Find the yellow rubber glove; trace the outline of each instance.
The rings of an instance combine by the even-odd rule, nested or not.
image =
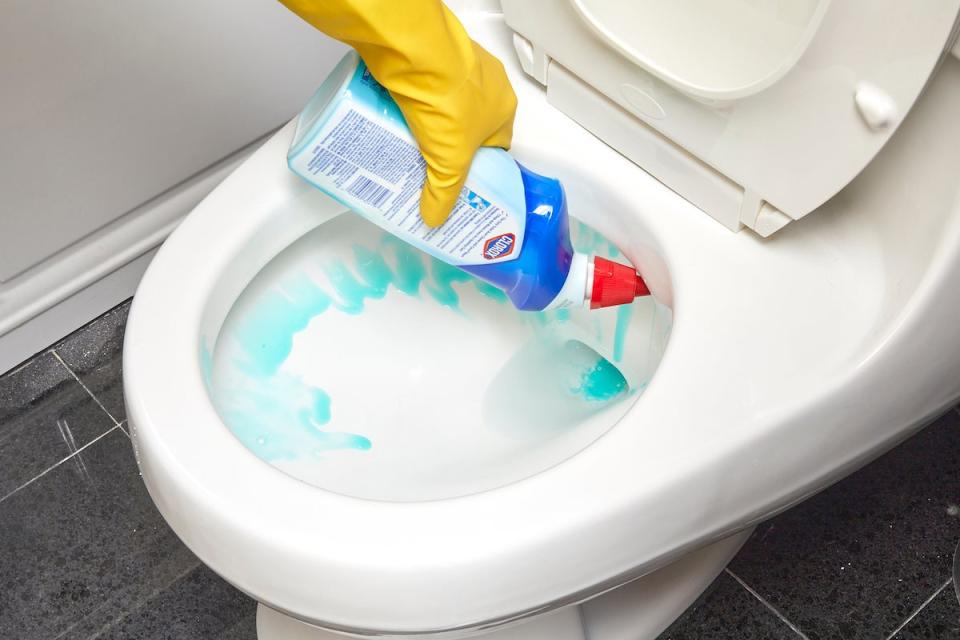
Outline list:
[[[439,226],[447,218],[463,186],[475,152],[481,146],[510,147],[516,98],[500,61],[470,39],[462,25],[440,0],[279,0],[314,27],[356,49],[376,79],[389,91],[403,113],[427,163],[426,178],[420,208],[422,218],[429,226]]]

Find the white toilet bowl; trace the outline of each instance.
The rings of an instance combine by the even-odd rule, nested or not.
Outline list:
[[[125,395],[137,458],[150,494],[173,529],[207,565],[263,604],[262,638],[329,637],[314,627],[358,635],[493,633],[501,624],[529,620],[501,637],[562,637],[607,640],[655,635],[699,593],[738,548],[752,524],[816,492],[909,434],[960,396],[960,211],[956,178],[960,175],[960,61],[948,59],[892,142],[855,182],[815,214],[766,241],[726,230],[545,103],[543,92],[507,63],[520,97],[514,152],[531,169],[563,180],[581,241],[607,251],[603,237],[641,270],[659,302],[641,300],[629,309],[542,316],[517,314],[473,281],[461,281],[417,255],[411,272],[397,244],[288,172],[284,160],[292,129],[286,126],[200,204],[163,246],[144,278],[130,312],[124,356]],[[472,20],[471,31],[509,62],[507,33],[494,15]],[[631,633],[604,621],[628,609]]]

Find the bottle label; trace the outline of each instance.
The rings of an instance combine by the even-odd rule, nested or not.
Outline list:
[[[317,123],[289,158],[291,168],[319,188],[378,225],[433,256],[454,265],[476,265],[515,259],[522,245],[525,217],[522,183],[516,163],[503,150],[484,148],[477,152],[468,180],[443,226],[431,228],[419,216],[419,205],[426,165],[412,136],[396,110],[390,113],[382,109],[385,92],[360,65],[350,86],[361,85],[332,101],[334,106],[329,116]],[[376,104],[367,105],[364,96],[376,96]],[[504,195],[513,210],[507,208],[497,195]]]

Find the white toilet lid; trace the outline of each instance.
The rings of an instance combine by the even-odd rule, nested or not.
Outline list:
[[[643,69],[686,94],[713,100],[734,100],[760,92],[785,75],[797,63],[820,26],[831,0],[793,0],[788,3],[700,0],[621,2],[617,0],[571,0],[584,22],[613,47]]]
[[[878,153],[908,113],[952,39],[960,1],[903,2],[899,0],[794,0],[790,2],[734,0],[637,0],[503,0],[506,21],[520,37],[515,46],[526,71],[546,85],[549,101],[733,231],[745,224],[766,235],[814,210],[848,184]]]

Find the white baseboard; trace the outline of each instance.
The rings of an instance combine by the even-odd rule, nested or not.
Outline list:
[[[132,295],[156,250],[154,249],[115,270],[35,316],[11,331],[0,336],[0,372],[6,371],[118,304]]]

